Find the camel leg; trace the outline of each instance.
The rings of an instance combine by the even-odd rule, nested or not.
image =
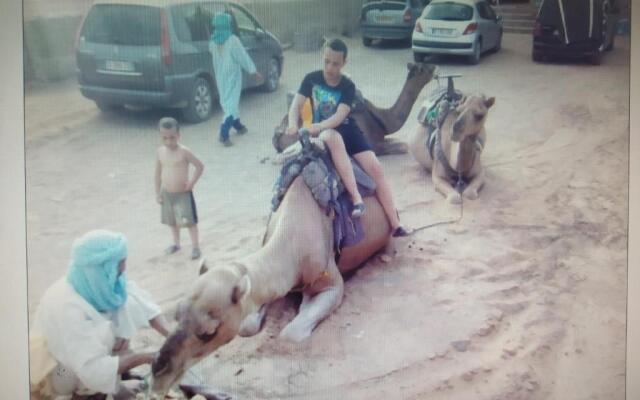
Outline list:
[[[298,314],[280,333],[280,337],[293,342],[302,342],[310,336],[314,328],[333,311],[339,306],[342,300],[344,288],[343,280],[336,266],[335,261],[331,260],[329,268],[333,271],[329,272],[334,278],[332,287],[331,285],[316,294],[304,293],[302,302]]]
[[[267,309],[267,304],[263,304],[257,312],[247,315],[241,324],[240,329],[238,334],[243,337],[253,336],[259,332],[263,324]]]
[[[452,204],[459,204],[461,201],[461,197],[459,193],[443,178],[438,175],[434,172],[432,175],[432,179],[436,190],[442,194],[446,197],[448,202]]]
[[[465,197],[471,200],[474,200],[478,198],[478,193],[484,183],[484,171],[482,168],[479,173],[475,176],[466,188],[463,193]]]

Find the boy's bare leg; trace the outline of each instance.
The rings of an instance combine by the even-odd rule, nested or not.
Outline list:
[[[400,225],[390,188],[386,181],[382,167],[380,164],[373,151],[365,151],[352,155],[354,157],[369,176],[373,179],[376,184],[376,196],[380,202],[390,223],[392,232],[394,232]]]
[[[177,225],[173,225],[171,226],[170,226],[173,238],[173,242],[175,246],[179,248],[180,246],[180,229]]]
[[[358,190],[350,159],[347,154],[343,140],[339,133],[334,130],[325,130],[320,135],[320,137],[329,149],[335,167],[339,174],[346,189],[350,195],[354,204],[362,203],[362,198]]]
[[[199,238],[197,224],[188,227],[189,234],[191,238],[192,246],[192,252],[191,257],[192,259],[196,259],[200,258],[201,254],[199,247]]]
[[[194,249],[199,248],[199,237],[197,223],[193,225],[188,227],[189,234],[191,239],[192,246]]]

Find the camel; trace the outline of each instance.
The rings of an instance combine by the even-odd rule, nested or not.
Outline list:
[[[432,180],[436,190],[445,196],[450,203],[459,204],[462,200],[461,193],[456,190],[455,186],[461,177],[467,184],[462,193],[465,198],[472,200],[478,199],[478,193],[484,182],[484,173],[480,156],[486,142],[486,133],[484,126],[488,112],[495,102],[495,97],[486,98],[482,95],[472,95],[467,97],[463,96],[456,108],[449,111],[441,125],[439,135],[436,139],[433,151],[435,160],[432,156],[427,144],[429,134],[427,126],[419,124],[409,146],[410,152],[420,165],[432,172]]]
[[[161,348],[152,366],[153,377],[151,386],[153,395],[165,394],[190,367],[238,335],[249,336],[257,334],[262,326],[268,304],[296,289],[302,292],[303,298],[297,316],[280,332],[280,338],[300,343],[310,336],[313,329],[342,303],[343,291],[343,274],[352,271],[389,242],[390,227],[381,205],[374,196],[365,198],[366,212],[361,219],[366,236],[359,244],[343,249],[337,264],[334,255],[332,221],[318,205],[301,177],[297,177],[290,186],[278,209],[271,217],[262,247],[257,251],[234,263],[207,268],[203,263],[202,273],[193,284],[180,304],[176,313],[178,324]]]
[[[356,122],[358,126],[366,136],[374,151],[377,155],[398,154],[407,153],[407,143],[385,139],[385,137],[399,131],[406,121],[419,94],[426,84],[432,79],[435,66],[419,62],[407,64],[408,72],[407,78],[400,94],[391,108],[385,109],[378,108],[368,100],[364,98],[355,101],[350,115]],[[285,115],[280,124],[275,130],[272,142],[274,146],[279,153],[296,141],[296,137],[284,135],[288,124],[288,115]]]

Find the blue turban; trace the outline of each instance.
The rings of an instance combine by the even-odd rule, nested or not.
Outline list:
[[[126,273],[119,274],[119,263],[127,257],[127,243],[124,235],[106,230],[95,230],[87,233],[74,241],[72,249],[72,259],[67,279],[74,289],[99,312],[103,312],[117,309],[125,303],[127,297],[126,288]]]
[[[213,18],[212,23],[214,30],[212,37],[213,41],[217,44],[220,45],[224,44],[231,35],[231,16],[227,13],[219,13]]]

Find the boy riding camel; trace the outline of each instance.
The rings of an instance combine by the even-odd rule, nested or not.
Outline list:
[[[313,119],[308,129],[311,136],[319,136],[327,146],[337,171],[351,197],[353,204],[352,217],[360,217],[364,212],[364,204],[358,190],[349,157],[353,157],[376,184],[376,195],[383,207],[390,224],[392,237],[406,236],[410,233],[401,226],[394,204],[390,188],[386,182],[382,168],[371,146],[352,118],[349,117],[356,89],[354,83],[340,72],[346,63],[348,49],[346,45],[341,39],[332,39],[325,44],[323,52],[323,68],[306,75],[291,105],[288,116],[287,134],[294,135],[298,134],[301,111],[307,99],[311,100]]]

